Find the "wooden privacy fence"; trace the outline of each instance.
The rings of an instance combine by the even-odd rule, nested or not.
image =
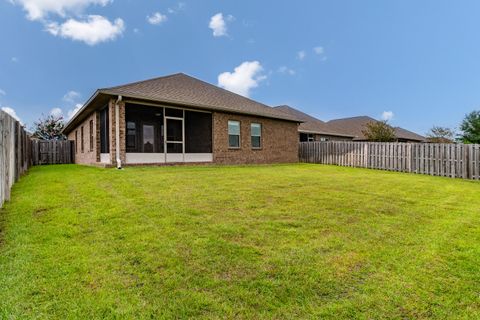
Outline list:
[[[57,141],[35,140],[31,140],[32,148],[32,165],[59,164],[68,164],[74,162],[74,152],[73,141]]]
[[[21,124],[16,120],[6,113],[0,110],[0,209],[6,200],[10,200],[10,190],[14,183],[19,179],[22,174],[26,172],[31,165],[52,164],[61,164],[74,163],[74,150],[72,141],[51,141],[35,140],[31,139]]]
[[[20,123],[3,111],[0,111],[0,207],[3,205],[4,201],[10,199],[10,191],[12,186],[31,165],[31,147],[30,140],[26,132]]]
[[[396,171],[468,179],[480,179],[480,145],[468,144],[438,144],[416,143],[388,143],[366,142],[334,141],[326,142],[301,142],[299,148],[299,158],[301,162],[315,163]]]

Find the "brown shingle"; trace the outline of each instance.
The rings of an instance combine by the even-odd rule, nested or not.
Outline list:
[[[172,103],[199,108],[220,111],[239,113],[293,121],[298,121],[298,119],[266,105],[192,77],[182,73],[171,75],[109,88],[100,89],[98,92],[111,95],[120,95],[127,97],[136,98],[167,103]]]

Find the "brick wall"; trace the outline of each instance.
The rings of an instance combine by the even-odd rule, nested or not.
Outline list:
[[[115,109],[116,99],[111,99],[109,103],[109,127],[110,131],[109,136],[109,142],[111,162],[112,165],[116,165],[116,127],[115,119],[116,121],[115,113]],[[118,103],[119,107],[119,111],[120,137],[120,158],[122,162],[122,165],[124,165],[126,161],[126,139],[125,134],[126,134],[125,111],[125,104],[123,101]]]
[[[213,152],[214,162],[220,164],[278,163],[289,163],[298,161],[298,125],[293,122],[269,119],[265,118],[250,116],[229,114],[213,112]],[[240,149],[230,149],[228,145],[228,120],[240,121]],[[251,145],[250,126],[251,123],[260,123],[262,126],[262,136],[261,140],[262,148],[258,150],[252,149]]]
[[[83,122],[72,131],[68,135],[68,140],[75,141],[75,163],[82,164],[91,164],[96,163],[99,156],[97,153],[98,147],[96,142],[99,135],[97,128],[98,124],[98,119],[97,112],[94,112],[87,117]],[[93,148],[91,148],[90,143],[90,121],[93,121],[93,128],[92,132],[93,136]],[[83,127],[84,136],[83,143],[83,151],[82,153],[81,138],[81,128]]]

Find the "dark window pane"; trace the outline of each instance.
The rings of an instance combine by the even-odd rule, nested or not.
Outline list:
[[[181,141],[183,140],[182,127],[182,122],[181,120],[167,119],[167,141]]]
[[[179,143],[167,143],[167,153],[181,153],[183,152],[182,147],[183,144]]]
[[[107,107],[100,111],[100,135],[101,153],[109,153],[109,126],[108,107]]]
[[[212,114],[200,112],[186,111],[185,114],[185,149],[186,153],[212,153]]]
[[[237,135],[229,135],[229,147],[234,148],[238,148],[240,147],[239,140],[239,136]]]
[[[136,149],[136,123],[134,122],[127,122],[127,151],[131,151]]]
[[[167,116],[174,117],[183,118],[183,110],[179,109],[175,109],[167,108],[165,110],[165,115]]]
[[[261,146],[261,137],[257,136],[252,136],[251,139],[251,144],[252,148],[260,148]]]
[[[147,153],[151,153],[154,152],[155,138],[154,140],[155,135],[154,132],[155,134],[154,126],[152,125],[143,125],[143,152]]]

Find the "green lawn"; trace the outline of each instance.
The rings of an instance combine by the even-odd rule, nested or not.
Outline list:
[[[12,200],[0,210],[0,318],[24,319],[155,318],[243,318],[292,319],[296,318],[369,319],[465,319],[480,318],[480,182],[328,166],[299,164],[294,165],[231,167],[163,167],[108,169],[70,165],[35,167],[14,186]]]

